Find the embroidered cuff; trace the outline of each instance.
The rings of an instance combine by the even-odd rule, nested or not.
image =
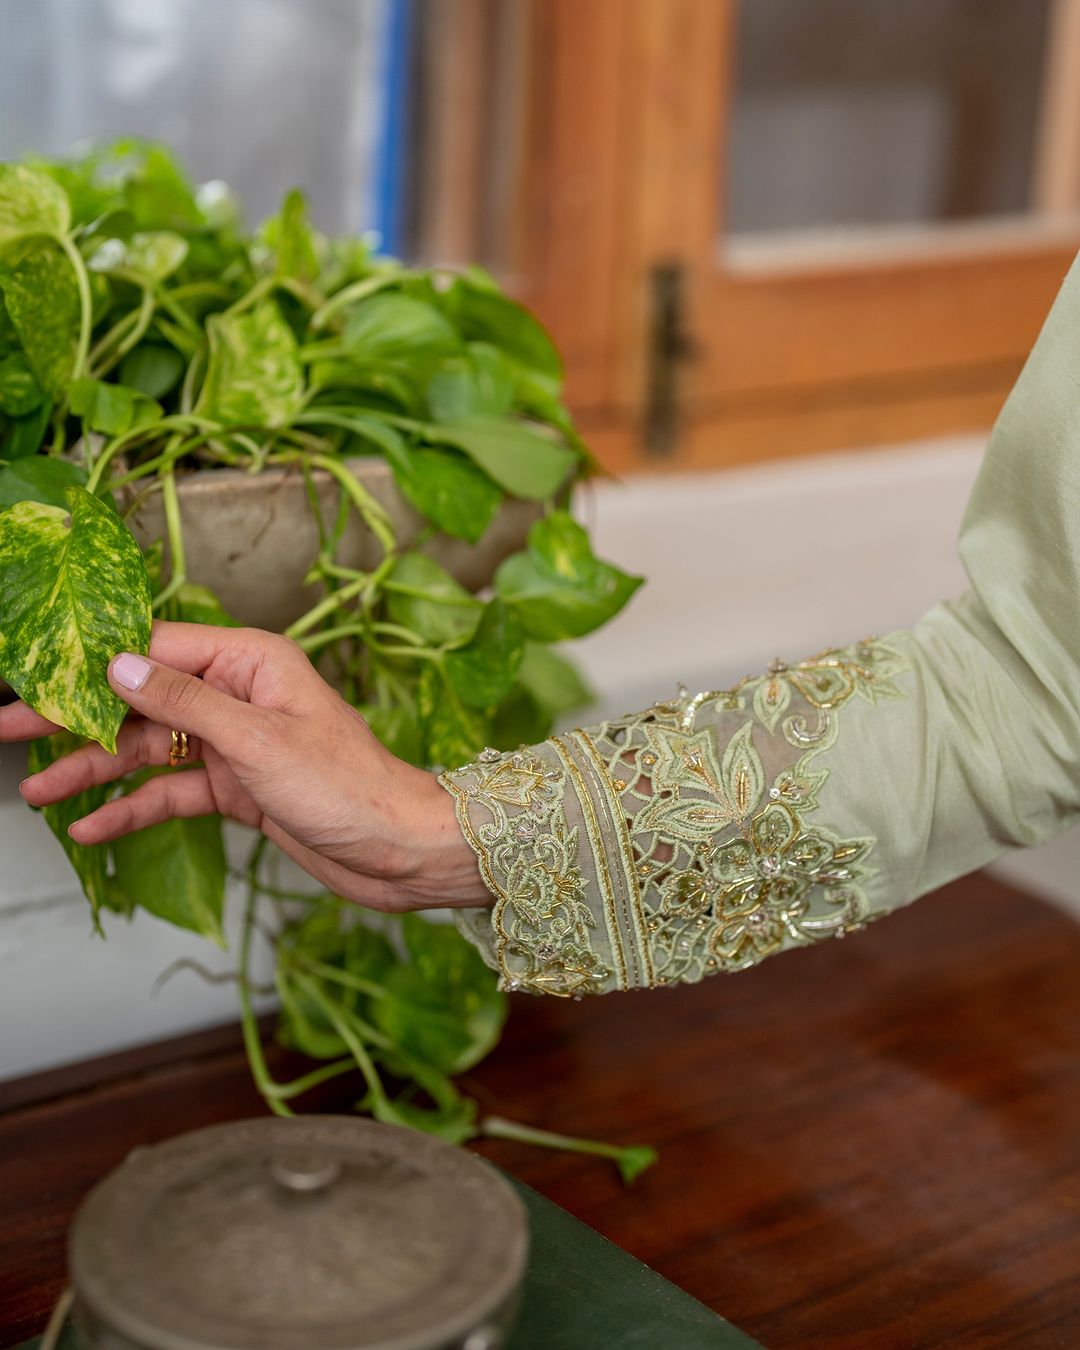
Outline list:
[[[816,761],[837,743],[840,710],[851,698],[873,704],[900,696],[893,679],[906,665],[895,650],[880,642],[827,651],[796,665],[775,662],[767,675],[725,691],[682,696],[633,716],[553,738],[537,747],[504,753],[486,749],[475,763],[442,775],[439,781],[456,797],[458,818],[496,900],[493,911],[468,911],[458,919],[462,932],[479,946],[508,989],[573,996],[699,980],[713,971],[744,969],[781,950],[857,930],[872,914],[865,888],[874,839],[840,836],[815,816],[829,771]]]

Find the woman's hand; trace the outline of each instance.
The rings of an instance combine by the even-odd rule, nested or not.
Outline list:
[[[22,782],[21,793],[29,804],[42,807],[149,766],[168,764],[172,728],[188,733],[192,767],[153,777],[127,795],[108,802],[71,826],[70,835],[79,844],[97,844],[169,819],[216,813],[256,827],[334,893],[376,909],[392,910],[487,903],[491,899],[455,818],[453,801],[432,776],[397,759],[381,746],[362,719],[321,677],[291,640],[257,630],[156,622],[148,659],[128,653],[114,657],[107,672],[112,689],[134,709],[119,732],[116,756],[91,743]],[[0,708],[0,742],[31,739],[58,729],[20,702]]]

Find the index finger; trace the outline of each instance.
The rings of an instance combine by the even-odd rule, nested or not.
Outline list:
[[[62,728],[32,710],[23,701],[19,700],[0,707],[0,742],[11,742],[31,740],[54,733]]]
[[[149,655],[157,662],[189,674],[200,674],[222,653],[248,647],[263,634],[257,630],[161,620],[154,620]]]

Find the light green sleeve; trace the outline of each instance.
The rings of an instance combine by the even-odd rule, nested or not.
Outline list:
[[[959,600],[935,607],[912,629],[790,662],[774,661],[768,672],[723,692],[687,694],[632,715],[512,753],[484,752],[475,763],[442,776],[495,903],[490,909],[464,911],[459,921],[509,987],[568,996],[697,980],[709,973],[745,969],[782,950],[845,935],[1013,848],[1044,842],[1080,815],[1080,263],[1075,263],[996,426],[964,520],[959,547],[971,587]],[[719,614],[692,616],[699,625],[723,620]]]

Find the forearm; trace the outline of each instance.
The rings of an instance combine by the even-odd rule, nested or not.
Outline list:
[[[462,924],[511,986],[570,995],[690,980],[711,972],[742,969],[784,949],[847,933],[1015,846],[1039,844],[1080,815],[1080,303],[1080,272],[1076,263],[997,426],[965,520],[960,549],[972,586],[964,598],[934,609],[913,630],[774,669],[729,691],[680,698],[630,718],[554,738],[540,747],[504,756],[492,753],[444,778],[495,903],[490,915],[473,912]]]
[[[458,817],[495,901],[493,910],[468,914],[462,924],[513,989],[571,995],[698,980],[708,973],[743,970],[780,951],[847,934],[1014,846],[1037,843],[1062,829],[1080,810],[1080,722],[1065,708],[1057,715],[1031,672],[995,653],[976,599],[934,610],[915,630],[784,665],[731,690],[683,697],[631,717],[572,732],[518,753],[487,756],[441,780],[456,798]]]

